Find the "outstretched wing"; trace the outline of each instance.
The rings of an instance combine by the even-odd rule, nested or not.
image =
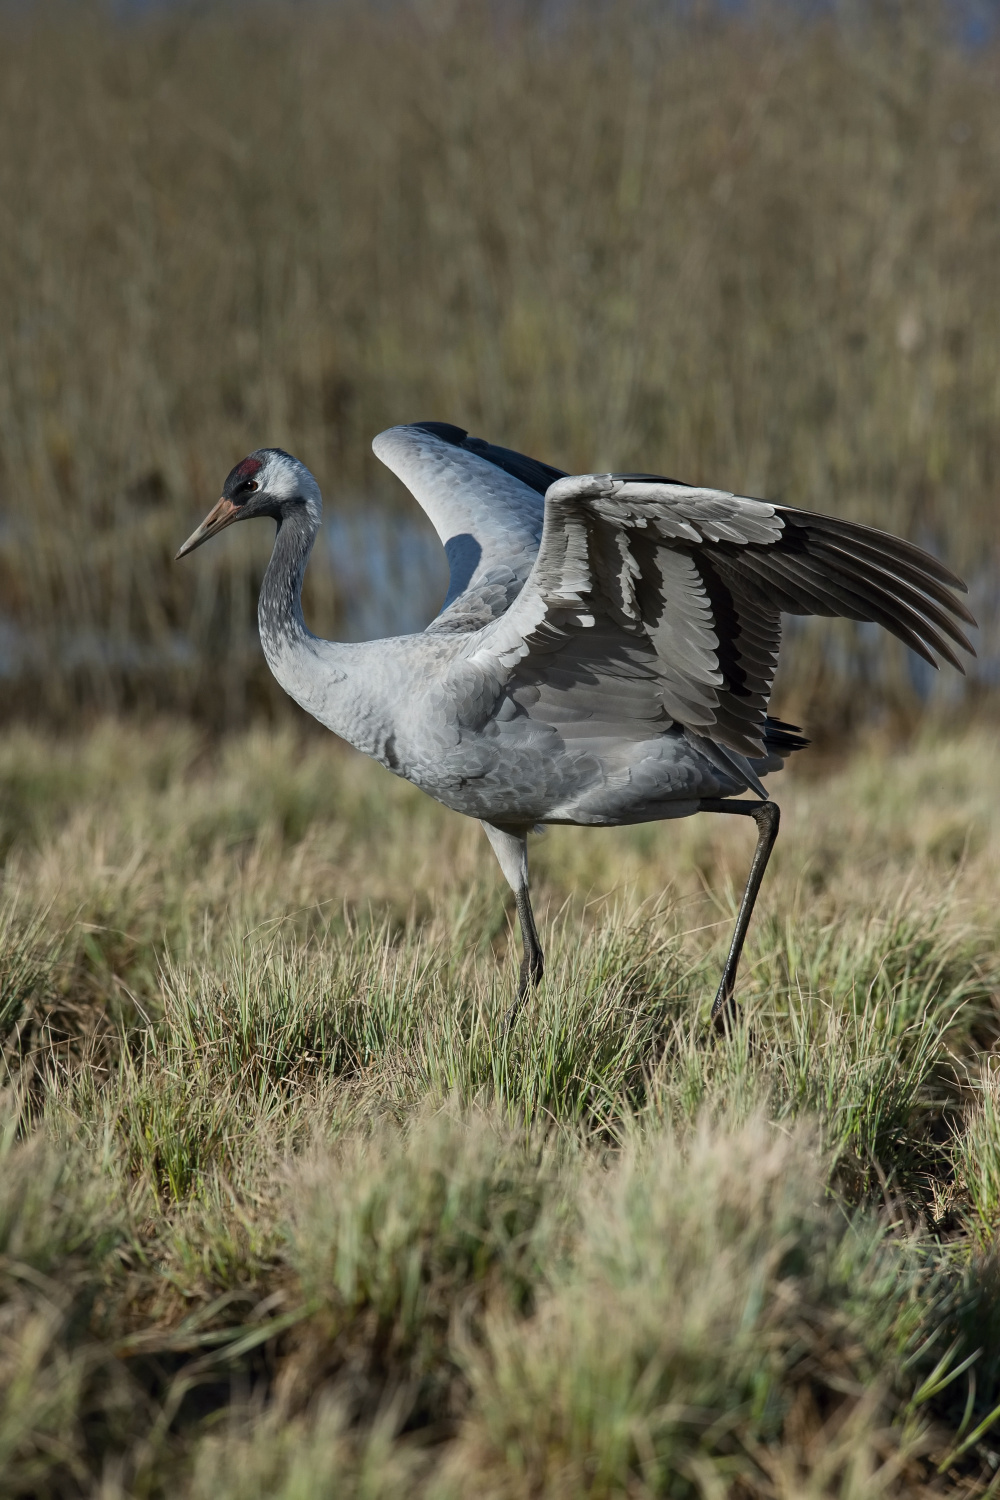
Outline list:
[[[569,717],[608,721],[608,705],[639,679],[654,676],[661,708],[671,720],[744,755],[762,756],[766,711],[777,663],[781,612],[842,617],[880,623],[934,665],[936,655],[964,670],[954,648],[973,651],[958,622],[976,623],[956,593],[966,586],[936,559],[905,541],[870,528],[791,508],[645,476],[586,475],[561,478],[546,491],[543,535],[533,570],[510,610],[482,634],[479,647],[509,671],[512,696],[527,707],[542,700],[557,710],[560,695],[572,706]]]
[[[374,438],[373,451],[402,480],[429,517],[443,543],[450,567],[449,590],[441,612],[430,630],[476,631],[503,613],[524,584],[534,562],[542,532],[545,490],[565,472],[507,449],[470,437],[462,428],[443,423],[423,422],[390,428]]]

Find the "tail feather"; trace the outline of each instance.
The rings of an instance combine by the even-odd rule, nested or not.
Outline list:
[[[764,743],[768,751],[784,756],[807,747],[810,742],[801,732],[798,726],[791,725],[781,720],[768,716],[765,722]]]

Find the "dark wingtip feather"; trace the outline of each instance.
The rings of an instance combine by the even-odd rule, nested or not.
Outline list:
[[[520,453],[469,435],[466,430],[452,424],[434,421],[421,421],[409,425],[474,454],[494,465],[542,495],[555,480],[565,477],[567,472]]]
[[[466,430],[449,423],[434,421],[420,421],[408,425],[428,433],[458,447],[463,446],[467,437]]]
[[[610,477],[616,480],[629,482],[660,483],[687,488],[692,488],[684,482],[664,475],[645,473],[613,473]]]
[[[782,560],[787,572],[804,571],[815,593],[826,591],[840,607],[833,612],[879,623],[935,667],[939,666],[932,652],[964,674],[963,664],[939,631],[943,631],[957,647],[974,656],[975,652],[956,620],[975,625],[974,618],[955,596],[956,591],[968,592],[965,583],[935,557],[903,539],[858,524],[785,507],[776,507],[776,513],[785,524],[785,535],[794,542],[792,555]],[[803,558],[812,556],[814,566],[807,565]]]
[[[938,558],[912,543],[875,527],[777,504],[775,511],[778,515],[820,531],[836,535],[847,541],[855,538],[864,544],[919,569],[946,586],[962,593],[968,593],[968,585]]]

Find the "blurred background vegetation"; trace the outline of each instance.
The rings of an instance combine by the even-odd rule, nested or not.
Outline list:
[[[894,529],[937,551],[968,578],[983,632],[970,684],[939,681],[867,628],[800,627],[777,707],[829,738],[873,716],[908,725],[924,710],[966,713],[979,707],[1000,667],[995,491],[1000,463],[1000,59],[989,43],[963,48],[948,4],[846,5],[814,13],[642,3],[550,7],[426,1],[348,4],[179,7],[116,16],[96,6],[8,8],[0,16],[0,266],[0,713],[59,724],[110,711],[184,712],[217,729],[293,711],[270,680],[255,637],[255,589],[270,548],[266,528],[242,528],[182,566],[172,553],[214,501],[229,466],[258,445],[281,445],[305,459],[324,485],[330,525],[308,573],[307,617],[317,633],[357,635],[419,628],[439,606],[445,573],[432,532],[370,452],[371,436],[396,421],[443,418],[569,469],[642,468],[844,514]]]

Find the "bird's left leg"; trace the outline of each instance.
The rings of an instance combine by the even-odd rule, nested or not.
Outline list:
[[[511,1022],[526,997],[529,987],[538,985],[543,976],[543,954],[535,924],[529,896],[527,852],[527,830],[505,828],[483,821],[482,825],[490,841],[505,876],[514,892],[522,938],[523,954],[516,1000],[507,1015],[507,1025]]]
[[[711,1019],[716,1030],[724,1031],[729,1011],[734,1003],[736,973],[758,892],[779,830],[780,812],[777,803],[729,799],[702,799],[698,810],[738,814],[753,817],[758,829],[758,839],[721,982],[711,1010]]]

